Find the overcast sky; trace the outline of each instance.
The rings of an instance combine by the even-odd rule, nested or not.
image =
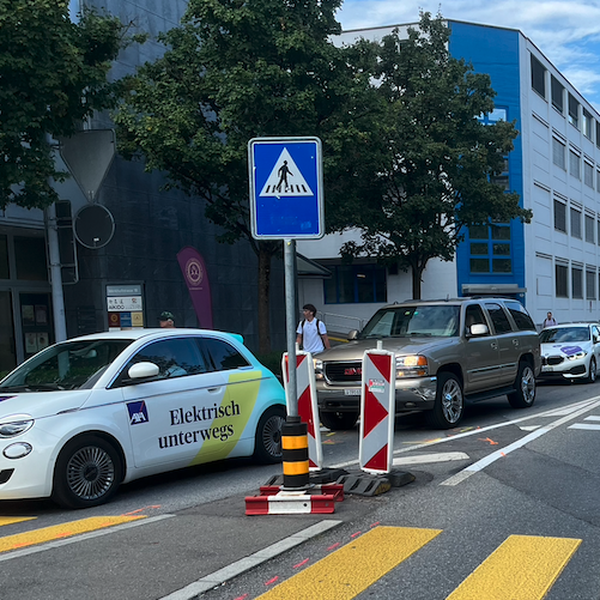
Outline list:
[[[600,111],[600,0],[444,0],[346,0],[337,16],[344,30],[416,22],[421,8],[435,15],[439,10],[444,18],[520,29],[592,104]]]

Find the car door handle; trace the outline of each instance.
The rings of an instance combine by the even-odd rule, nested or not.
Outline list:
[[[512,342],[514,346],[518,346],[519,344],[519,340],[517,339],[513,339]]]
[[[497,342],[491,342],[490,344],[493,349],[497,349],[498,347],[498,346]]]
[[[221,386],[216,387],[208,388],[208,392],[211,393],[215,393],[220,391],[221,390]]]

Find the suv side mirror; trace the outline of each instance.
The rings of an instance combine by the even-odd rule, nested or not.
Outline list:
[[[358,330],[354,329],[352,330],[350,330],[347,337],[349,341],[356,340],[358,337]]]
[[[481,336],[490,334],[487,325],[483,324],[474,324],[470,326],[470,327],[468,332],[470,336],[474,337]]]

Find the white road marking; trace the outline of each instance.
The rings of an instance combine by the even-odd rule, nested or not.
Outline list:
[[[540,425],[531,425],[529,426],[519,426],[520,429],[524,431],[533,431],[542,426]]]
[[[464,460],[469,460],[469,455],[462,452],[449,452],[445,453],[440,453],[426,454],[411,456],[396,458],[392,461],[394,466],[407,465],[422,464],[453,461]]]
[[[569,429],[590,430],[600,430],[600,424],[577,423],[570,426]]]
[[[281,554],[286,551],[342,523],[338,520],[323,520],[295,534],[227,566],[204,577],[158,600],[194,600],[201,594],[218,586],[238,575]]]
[[[599,416],[592,415],[585,418],[584,421],[600,421],[600,416]]]
[[[537,419],[547,417],[567,415],[585,407],[589,407],[600,400],[600,395],[590,399],[575,403],[559,410],[555,409],[509,421],[471,430],[466,432],[435,440],[416,444],[412,446],[393,451],[394,456],[408,452],[425,448],[429,448],[436,444],[454,441],[460,439],[474,435],[480,435],[485,432],[500,428],[525,422],[533,419]],[[353,466],[359,463],[358,459],[335,464],[329,468],[343,468]]]
[[[487,466],[499,459],[504,457],[514,450],[519,448],[558,427],[574,419],[578,418],[586,412],[600,406],[600,400],[596,398],[596,402],[551,423],[530,433],[522,438],[503,448],[497,450],[486,457],[467,467],[462,471],[440,483],[440,485],[450,486],[454,486],[462,482],[475,473],[479,472]]]

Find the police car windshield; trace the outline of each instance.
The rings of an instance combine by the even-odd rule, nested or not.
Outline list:
[[[450,337],[458,335],[459,325],[460,307],[451,305],[437,305],[431,306],[425,305],[423,306],[411,306],[395,307],[378,311],[367,324],[359,336],[361,339],[393,337]]]
[[[44,391],[86,389],[91,388],[106,369],[125,348],[132,343],[132,340],[92,340],[68,342],[52,346],[36,355],[32,359],[15,370],[0,384],[0,391]]]

